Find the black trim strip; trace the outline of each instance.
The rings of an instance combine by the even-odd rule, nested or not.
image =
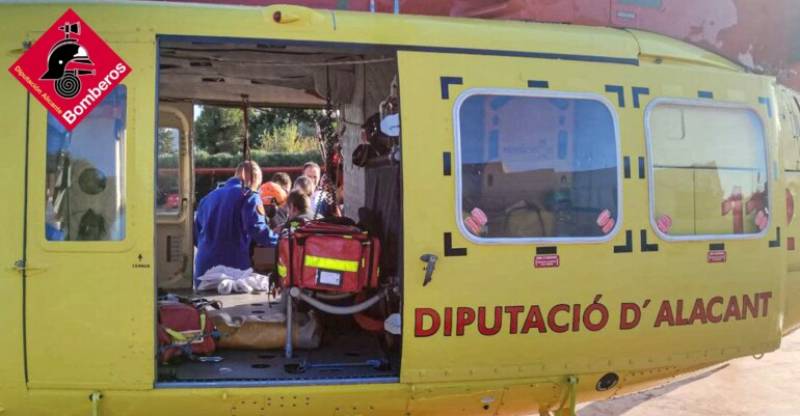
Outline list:
[[[639,231],[641,239],[640,246],[642,252],[657,252],[659,249],[659,244],[647,244],[647,231],[643,229]]]
[[[645,166],[645,161],[644,157],[638,157],[638,173],[639,179],[645,179],[646,175]]]
[[[443,175],[446,176],[451,176],[452,172],[451,165],[452,165],[451,160],[451,153],[449,152],[443,152]]]
[[[628,156],[624,156],[623,158],[624,178],[629,179],[631,178],[631,172],[630,157]]]
[[[167,235],[166,238],[166,261],[167,263],[171,263],[173,258],[172,247],[172,235]],[[141,255],[140,253],[140,257],[139,261],[141,262]]]
[[[440,77],[441,95],[441,99],[450,99],[449,90],[449,85],[463,85],[463,77],[442,76]]]
[[[401,51],[421,52],[444,53],[509,57],[537,58],[542,59],[605,63],[624,64],[638,66],[640,60],[632,58],[623,58],[603,56],[571,54],[536,52],[513,51],[484,49],[443,47],[407,46],[397,45],[387,45]]]
[[[386,44],[379,44],[347,42],[311,41],[272,39],[201,36],[179,35],[157,35],[157,39],[168,41],[220,44],[220,42],[231,43],[256,43],[264,45],[285,46],[321,46],[348,49],[354,49],[362,51],[393,51],[423,52],[494,56],[532,58],[589,62],[621,64],[638,66],[640,61],[636,58],[627,58],[591,55],[517,51],[488,49],[410,45]]]
[[[633,103],[634,108],[640,108],[640,100],[639,96],[642,95],[647,95],[651,94],[649,88],[645,87],[632,87],[632,91]]]
[[[345,385],[363,384],[368,383],[371,385],[380,384],[400,383],[400,377],[361,376],[359,377],[337,378],[308,378],[286,379],[267,379],[263,380],[253,379],[238,379],[219,381],[220,380],[202,381],[158,381],[154,383],[155,389],[173,389],[173,391],[180,389],[215,388],[240,388],[263,387],[294,386],[308,386],[312,385],[316,386]]]
[[[701,98],[712,99],[715,97],[714,96],[713,92],[709,91],[705,91],[701,90],[702,91],[698,91],[698,97]]]
[[[631,253],[633,250],[633,245],[632,230],[625,230],[626,243],[623,245],[616,245],[612,248],[614,253]]]
[[[725,250],[725,244],[723,243],[710,243],[709,246],[709,251],[721,251]]]
[[[548,89],[549,87],[549,81],[539,80],[528,80],[527,84],[529,88],[537,88]]]
[[[536,254],[539,255],[550,255],[557,254],[557,246],[546,246],[542,247],[537,247],[536,250]]]
[[[619,85],[610,85],[608,84],[604,86],[607,93],[616,93],[618,98],[618,107],[625,108],[624,87]]]
[[[452,233],[446,232],[444,235],[444,250],[445,256],[449,257],[454,256],[467,256],[467,248],[453,248],[452,243]]]
[[[776,239],[774,240],[770,240],[768,243],[769,248],[779,248],[781,245],[781,229],[780,227],[776,227]]]
[[[23,268],[28,264],[27,255],[27,249],[28,243],[27,239],[29,191],[29,154],[30,132],[30,93],[27,93],[26,98],[25,140],[25,160],[24,183],[23,208],[23,236],[22,259]],[[26,385],[29,381],[27,343],[27,274],[25,268],[22,269],[22,318],[23,354],[24,374]]]

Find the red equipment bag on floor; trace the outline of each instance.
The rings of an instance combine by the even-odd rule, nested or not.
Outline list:
[[[380,247],[380,241],[355,225],[336,224],[319,220],[308,222],[295,229],[287,229],[281,236],[278,248],[278,271],[283,287],[295,287],[315,290],[345,293],[358,293],[365,289],[378,287]]]
[[[163,364],[179,356],[206,355],[215,352],[214,329],[212,320],[206,316],[206,312],[191,305],[178,302],[163,302],[158,305],[158,325],[159,359]]]

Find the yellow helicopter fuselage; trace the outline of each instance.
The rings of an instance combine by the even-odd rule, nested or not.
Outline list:
[[[772,77],[748,73],[724,59],[690,45],[646,32],[561,25],[313,10],[294,6],[236,7],[144,2],[68,4],[0,4],[0,63],[7,68],[70,6],[133,68],[123,83],[127,90],[126,175],[126,233],[122,241],[57,243],[44,238],[47,113],[10,75],[0,77],[0,127],[7,146],[0,152],[3,238],[0,244],[0,315],[4,324],[0,346],[0,415],[89,414],[94,408],[104,415],[178,414],[209,415],[413,415],[478,414],[521,415],[567,408],[570,401],[596,400],[639,390],[690,371],[738,357],[767,353],[779,347],[782,336],[800,323],[800,256],[793,243],[800,233],[792,206],[800,191],[800,110],[795,93],[776,84]],[[154,184],[159,42],[176,41],[256,40],[273,45],[291,44],[356,48],[386,47],[396,51],[402,109],[403,148],[402,157],[402,364],[397,378],[378,382],[232,386],[209,383],[172,387],[156,384],[154,240]],[[470,99],[483,96],[592,101],[607,120],[615,193],[598,197],[616,206],[613,224],[592,238],[492,238],[472,233],[464,223],[473,208],[464,202],[469,190],[458,181],[468,173],[470,158],[459,146]],[[526,164],[538,149],[502,141],[498,156],[503,174]],[[429,283],[425,284],[425,253],[438,257]],[[506,187],[523,178],[506,180],[487,169],[481,172]],[[489,100],[482,111],[497,111]]]

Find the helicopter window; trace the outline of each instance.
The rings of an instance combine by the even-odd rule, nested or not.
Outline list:
[[[514,243],[545,240],[608,240],[617,228],[620,213],[619,174],[618,166],[619,154],[617,126],[614,114],[604,98],[593,95],[507,90],[470,90],[458,99],[456,123],[458,156],[457,165],[459,227],[466,238],[479,243]]]
[[[158,170],[157,179],[156,210],[159,215],[179,215],[181,208],[180,169],[180,130],[176,128],[171,128],[160,127],[158,131],[157,149],[158,153]]]
[[[48,114],[47,129],[46,182],[45,187],[46,203],[45,234],[48,241],[92,241],[123,240],[125,236],[125,176],[126,86],[118,86],[71,132],[67,131],[54,116]]]
[[[729,236],[761,234],[769,224],[767,185],[768,181],[764,129],[762,121],[756,112],[748,108],[683,100],[660,100],[652,102],[647,112],[648,145],[649,149],[652,223],[663,238],[702,239],[708,236]]]

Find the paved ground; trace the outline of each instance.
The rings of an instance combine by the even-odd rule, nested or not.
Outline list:
[[[766,355],[760,361],[749,357],[741,358],[717,367],[702,371],[684,380],[653,389],[607,401],[586,404],[579,408],[578,416],[752,416],[800,416],[800,330],[784,339],[780,350]]]

